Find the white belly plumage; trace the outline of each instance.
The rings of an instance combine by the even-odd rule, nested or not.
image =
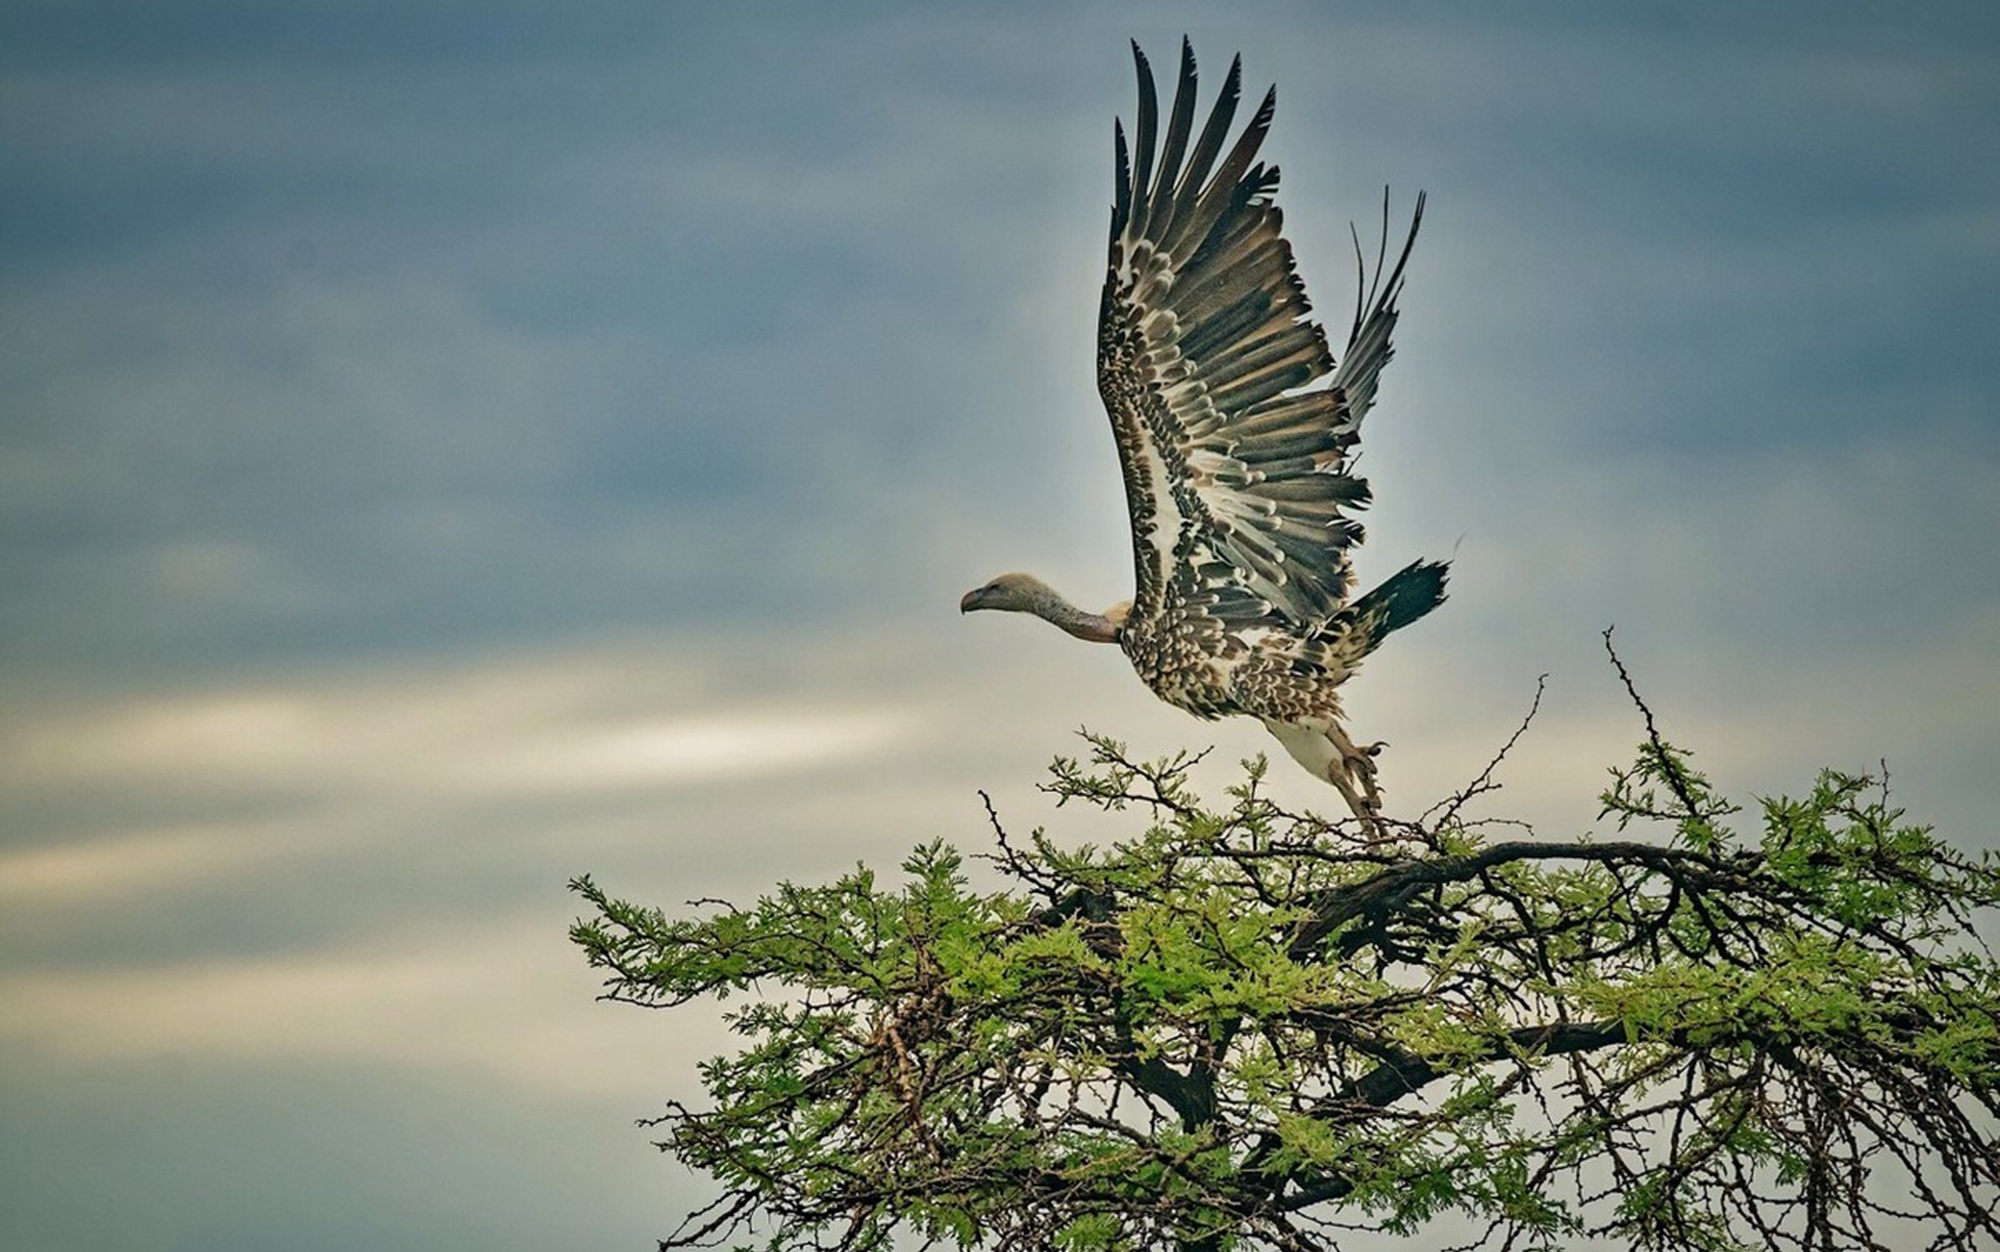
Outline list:
[[[1337,772],[1344,772],[1341,753],[1330,733],[1331,723],[1316,718],[1305,722],[1287,722],[1263,717],[1263,724],[1297,762],[1317,778],[1331,780]]]

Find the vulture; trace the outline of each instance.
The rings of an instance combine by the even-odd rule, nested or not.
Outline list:
[[[1197,71],[1190,45],[1184,39],[1176,91],[1163,133],[1152,69],[1135,41],[1139,112],[1129,149],[1122,121],[1114,125],[1116,182],[1098,324],[1097,379],[1121,465],[1136,569],[1134,598],[1097,614],[1075,607],[1032,574],[1004,574],[964,595],[960,609],[1032,613],[1079,639],[1116,644],[1159,698],[1200,718],[1256,716],[1304,768],[1336,787],[1357,816],[1369,821],[1381,807],[1373,759],[1382,745],[1356,746],[1343,725],[1338,688],[1387,637],[1441,604],[1448,565],[1420,559],[1353,599],[1350,554],[1364,533],[1353,517],[1371,498],[1353,463],[1358,435],[1390,353],[1399,295],[1425,203],[1419,193],[1401,252],[1387,274],[1388,213],[1371,281],[1356,238],[1358,281],[1353,323],[1338,362],[1310,309],[1274,199],[1280,171],[1255,159],[1274,117],[1275,86],[1229,144],[1240,93],[1240,57],[1233,61],[1206,122],[1195,132]]]

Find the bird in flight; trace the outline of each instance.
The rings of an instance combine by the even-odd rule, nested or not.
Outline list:
[[[1163,139],[1153,71],[1134,42],[1139,99],[1134,143],[1115,125],[1116,186],[1098,325],[1097,380],[1118,450],[1130,519],[1137,578],[1134,598],[1097,614],[1075,607],[1031,574],[1004,574],[964,595],[960,609],[1029,612],[1084,640],[1118,644],[1147,685],[1164,701],[1202,718],[1257,716],[1301,765],[1333,785],[1364,821],[1380,811],[1373,747],[1356,746],[1343,726],[1338,688],[1387,635],[1433,610],[1444,598],[1446,563],[1417,561],[1355,599],[1349,553],[1363,535],[1353,515],[1369,501],[1369,486],[1353,472],[1352,455],[1390,348],[1404,272],[1424,209],[1420,193],[1401,252],[1385,277],[1387,221],[1371,281],[1356,242],[1359,282],[1352,327],[1338,363],[1310,310],[1274,198],[1280,171],[1255,160],[1275,113],[1275,86],[1224,153],[1240,96],[1240,57],[1234,60],[1200,134],[1194,132],[1197,71],[1186,40]]]

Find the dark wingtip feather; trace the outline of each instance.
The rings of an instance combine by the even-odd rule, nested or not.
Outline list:
[[[1247,204],[1254,187],[1243,181],[1267,133],[1274,115],[1276,88],[1274,84],[1200,196],[1184,227],[1185,238],[1193,243],[1197,254],[1211,242],[1211,232],[1221,229],[1221,223]]]
[[[1121,121],[1114,119],[1115,175],[1116,182],[1111,230],[1111,236],[1115,240],[1121,235],[1129,218],[1131,206],[1131,192],[1129,150]]]
[[[1157,143],[1158,107],[1157,89],[1148,59],[1134,39],[1133,44],[1139,101],[1133,156],[1135,167],[1132,180],[1133,216],[1142,220],[1147,210],[1144,200],[1150,182]]]
[[[1409,228],[1402,248],[1394,265],[1384,274],[1388,233],[1388,193],[1385,187],[1383,228],[1375,274],[1368,293],[1368,306],[1372,311],[1363,316],[1360,307],[1349,340],[1350,348],[1360,340],[1368,323],[1378,316],[1394,317],[1396,302],[1401,293],[1407,269],[1422,222],[1427,198],[1426,193],[1420,190],[1417,194]]]
[[[1258,186],[1253,195],[1253,202],[1261,201],[1268,202],[1275,197],[1281,178],[1281,167],[1274,162],[1263,170],[1260,176],[1254,179]],[[1273,206],[1273,229],[1282,229],[1282,213]]]
[[[1183,158],[1186,154],[1198,91],[1198,73],[1191,43],[1184,35],[1181,58],[1170,115],[1151,188],[1140,188],[1138,193],[1145,196],[1145,213],[1138,225],[1139,233],[1160,242],[1167,239],[1178,207],[1175,192]]]
[[[1168,230],[1162,232],[1162,244],[1177,252],[1187,240],[1189,223],[1194,220],[1211,172],[1226,140],[1241,93],[1241,57],[1234,56],[1206,123],[1172,193],[1174,207]]]
[[[1404,246],[1390,279],[1388,300],[1392,305],[1401,289],[1405,270],[1422,224],[1428,194],[1421,188],[1417,193],[1408,232]]]
[[[1154,83],[1153,75],[1149,59],[1136,39],[1132,39],[1131,45],[1135,66],[1135,71],[1138,77],[1142,95],[1151,93]]]

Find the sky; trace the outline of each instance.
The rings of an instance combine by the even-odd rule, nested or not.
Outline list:
[[[1549,693],[1487,808],[1566,839],[1591,829],[1597,789],[1642,733],[1602,653],[1607,625],[1668,734],[1737,797],[1801,791],[1819,766],[1890,770],[1899,803],[1965,848],[1995,847],[1988,802],[2000,725],[2000,18],[1988,4],[985,4],[13,3],[0,14],[0,1109],[0,1245],[14,1252],[650,1247],[703,1192],[636,1127],[728,1042],[712,1016],[609,1006],[566,938],[573,874],[663,906],[894,863],[923,839],[984,845],[983,787],[1010,825],[1079,840],[1105,832],[1035,790],[1082,724],[1149,754],[1214,745],[1206,782],[1273,745],[1254,724],[1201,724],[1152,699],[1118,656],[1018,618],[958,615],[957,596],[1002,570],[1030,569],[1092,607],[1130,596],[1122,491],[1090,371],[1115,115],[1133,112],[1128,37],[1168,64],[1185,31],[1212,83],[1240,51],[1247,85],[1280,84],[1270,155],[1307,288],[1334,322],[1352,300],[1348,228],[1426,189],[1430,204],[1362,463],[1374,486],[1363,581],[1425,555],[1455,558],[1450,602],[1393,640],[1345,690],[1358,736],[1381,740],[1390,807],[1416,809],[1473,777],[1521,719],[1543,673]],[[1299,804],[1330,796],[1281,760],[1273,785]]]

